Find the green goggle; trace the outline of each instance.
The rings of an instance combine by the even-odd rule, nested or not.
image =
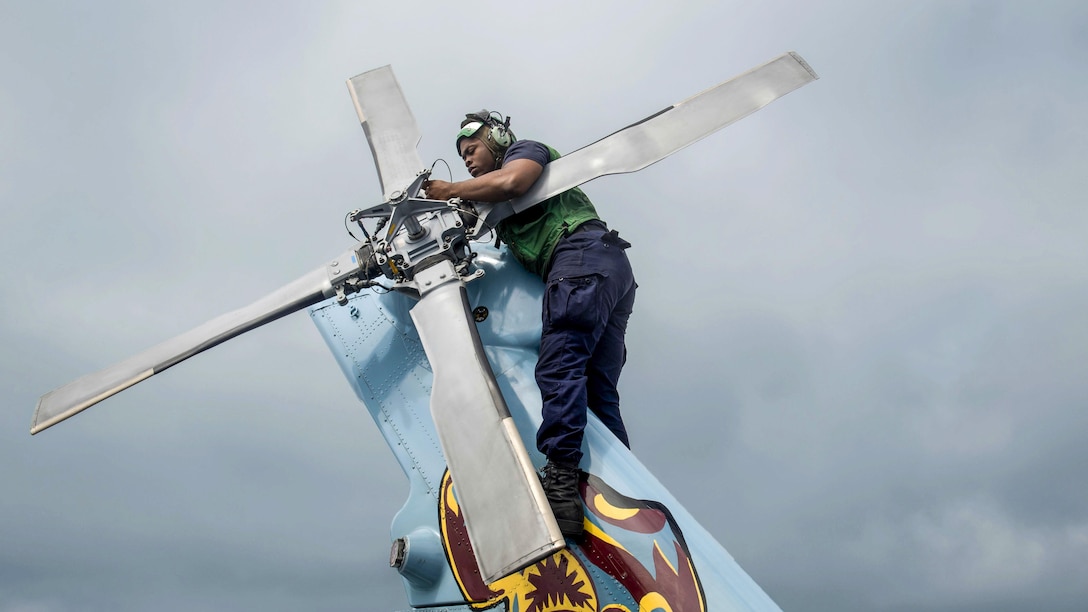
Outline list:
[[[455,141],[458,157],[461,154],[459,144],[462,139],[472,137],[485,126],[482,122],[472,122],[465,125],[458,133]]]
[[[472,122],[467,124],[458,132],[457,137],[458,142],[461,138],[471,137],[485,125],[481,122]]]

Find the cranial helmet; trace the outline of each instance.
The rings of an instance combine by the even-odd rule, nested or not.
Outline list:
[[[460,143],[464,138],[478,137],[495,157],[497,163],[501,161],[508,147],[518,139],[509,128],[510,117],[502,118],[501,114],[483,109],[475,113],[466,114],[466,118],[461,123],[461,128],[457,135],[455,143],[458,155],[460,156]]]

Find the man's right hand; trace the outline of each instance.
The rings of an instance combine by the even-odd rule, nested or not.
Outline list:
[[[453,184],[447,181],[437,180],[428,180],[423,183],[422,187],[425,194],[426,198],[436,200],[448,200],[454,197],[453,192]]]

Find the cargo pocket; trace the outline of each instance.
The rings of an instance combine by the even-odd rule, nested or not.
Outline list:
[[[592,330],[597,326],[599,301],[597,297],[600,275],[590,274],[585,276],[561,277],[549,281],[546,289],[543,307],[543,324],[545,329],[553,328],[572,329],[587,331]]]

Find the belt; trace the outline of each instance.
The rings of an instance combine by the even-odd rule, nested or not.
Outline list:
[[[567,231],[565,235],[569,236],[583,231],[594,230],[607,231],[607,226],[603,221],[594,219],[585,222],[578,226],[573,231]]]

